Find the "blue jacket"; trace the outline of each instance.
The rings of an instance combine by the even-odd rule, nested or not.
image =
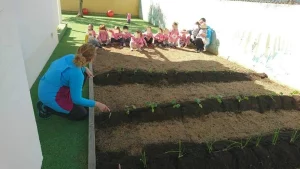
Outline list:
[[[44,75],[40,80],[38,88],[38,97],[42,103],[58,112],[64,113],[68,114],[72,109],[74,104],[89,107],[95,107],[95,101],[86,99],[82,97],[82,89],[84,82],[84,75],[85,67],[77,67],[73,62],[75,57],[73,54],[69,54],[53,62],[47,71]]]
[[[209,44],[206,45],[209,45],[212,41],[212,31],[213,31],[208,25],[207,28],[207,36],[205,37],[209,38]]]

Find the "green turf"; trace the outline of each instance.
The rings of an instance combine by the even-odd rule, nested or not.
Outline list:
[[[88,160],[88,120],[77,122],[70,121],[56,116],[52,116],[48,119],[42,119],[38,117],[36,113],[36,119],[43,156],[43,169],[86,169]],[[77,18],[73,15],[63,15],[63,22],[68,23],[68,27],[63,38],[57,46],[41,73],[32,87],[30,91],[35,112],[36,112],[36,104],[38,100],[37,93],[38,83],[40,76],[44,74],[51,62],[69,53],[75,53],[77,49],[83,42],[87,26],[87,24],[91,23],[95,25],[105,24],[107,27],[122,26],[127,23],[125,18],[118,18],[94,17],[92,16],[84,18]],[[133,31],[138,30],[144,30],[149,24],[137,19],[133,19],[130,28]],[[88,97],[88,85],[85,85],[83,92],[84,97]]]

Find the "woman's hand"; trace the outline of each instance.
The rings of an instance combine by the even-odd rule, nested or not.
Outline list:
[[[85,69],[87,70],[85,71],[89,78],[94,77],[92,72],[86,67]]]
[[[96,107],[98,107],[99,108],[101,112],[110,112],[110,110],[106,105],[99,102],[96,102]]]

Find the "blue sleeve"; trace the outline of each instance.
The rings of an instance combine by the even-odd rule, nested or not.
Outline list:
[[[82,67],[81,69],[83,73],[86,71],[86,67]]]
[[[83,85],[84,77],[81,71],[77,69],[75,70],[70,71],[70,79],[69,83],[71,96],[73,103],[79,105],[89,107],[94,107],[95,105],[95,101],[93,100],[86,99],[82,97],[82,89]]]

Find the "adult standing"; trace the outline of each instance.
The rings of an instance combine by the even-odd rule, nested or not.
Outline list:
[[[38,93],[39,101],[37,105],[39,113],[39,116],[44,118],[49,117],[52,113],[60,116],[65,117],[71,120],[81,120],[85,119],[88,115],[88,110],[84,107],[98,107],[101,111],[106,112],[111,110],[105,105],[97,101],[86,99],[82,97],[82,88],[87,77],[93,77],[92,73],[85,65],[93,61],[95,57],[97,48],[96,48],[91,44],[85,44],[79,47],[76,55],[72,54],[66,55],[61,58],[54,61],[51,65],[47,71],[40,80],[38,88]]]

